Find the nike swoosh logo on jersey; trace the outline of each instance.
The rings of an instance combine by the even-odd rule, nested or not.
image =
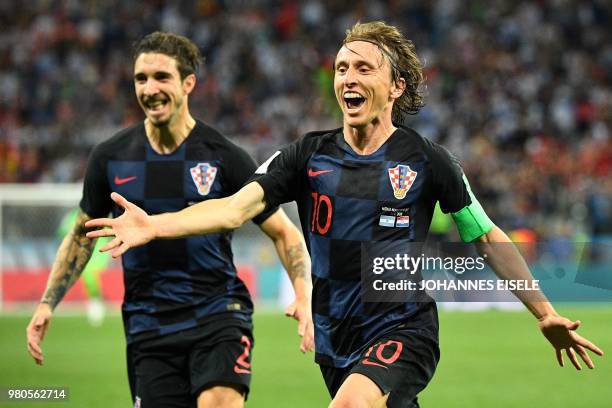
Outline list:
[[[136,179],[137,177],[138,176],[133,176],[124,178],[120,178],[117,176],[116,175],[114,181],[116,185],[119,185],[127,183]]]
[[[322,174],[329,173],[333,171],[334,170],[322,170],[316,171],[311,168],[309,168],[308,171],[308,176],[311,177],[316,177]]]

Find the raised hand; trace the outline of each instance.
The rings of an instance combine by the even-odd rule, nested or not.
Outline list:
[[[585,348],[602,357],[604,352],[594,344],[581,336],[576,331],[582,322],[578,321],[573,322],[563,316],[552,316],[547,316],[539,321],[539,327],[543,334],[555,349],[557,359],[560,366],[564,367],[564,362],[562,350],[564,350],[571,362],[577,370],[581,370],[581,366],[576,354],[578,354],[591,370],[595,367]]]
[[[118,218],[101,218],[88,221],[85,226],[89,228],[96,227],[104,227],[106,228],[93,231],[87,233],[87,238],[95,238],[105,236],[114,236],[115,238],[100,248],[100,252],[105,252],[110,250],[113,258],[119,257],[130,248],[145,244],[154,239],[156,235],[154,226],[146,212],[117,193],[113,192],[111,195],[112,200],[119,206],[124,209],[124,213]]]

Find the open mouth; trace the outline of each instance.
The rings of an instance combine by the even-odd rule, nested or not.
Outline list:
[[[349,109],[356,109],[362,106],[366,99],[366,98],[359,94],[355,92],[346,92],[343,96],[346,104]]]
[[[166,100],[147,100],[144,104],[148,110],[154,112],[162,110],[168,103],[168,101]]]

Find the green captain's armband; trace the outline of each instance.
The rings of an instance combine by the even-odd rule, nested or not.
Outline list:
[[[466,186],[471,199],[471,204],[463,208],[459,211],[451,214],[455,222],[461,238],[465,242],[471,242],[490,231],[494,225],[485,212],[473,193],[465,175],[463,175],[463,180]]]

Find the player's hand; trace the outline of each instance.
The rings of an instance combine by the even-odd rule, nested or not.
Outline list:
[[[557,360],[562,368],[564,364],[562,351],[564,350],[571,362],[577,370],[581,370],[581,366],[576,354],[578,354],[591,370],[595,367],[585,348],[600,356],[603,356],[603,351],[594,344],[581,336],[575,332],[581,324],[580,320],[573,322],[565,317],[552,315],[540,319],[539,323],[539,327],[543,334],[555,349]]]
[[[145,244],[155,238],[155,229],[148,215],[140,208],[127,200],[117,193],[113,192],[111,197],[119,207],[124,208],[124,212],[119,218],[104,218],[94,219],[86,222],[85,226],[89,228],[96,227],[107,227],[86,233],[88,238],[94,238],[106,236],[114,236],[115,238],[101,247],[100,251],[105,252],[110,250],[113,258],[117,258],[126,252],[130,248]]]
[[[40,346],[49,327],[52,313],[51,307],[48,304],[42,303],[38,305],[32,318],[26,329],[27,347],[28,351],[38,365],[42,365],[44,359],[42,350]]]
[[[284,314],[288,317],[292,317],[298,321],[298,334],[302,339],[300,345],[300,350],[303,354],[307,351],[314,351],[314,327],[312,319],[311,302],[309,298],[296,298],[296,300],[287,307]]]

